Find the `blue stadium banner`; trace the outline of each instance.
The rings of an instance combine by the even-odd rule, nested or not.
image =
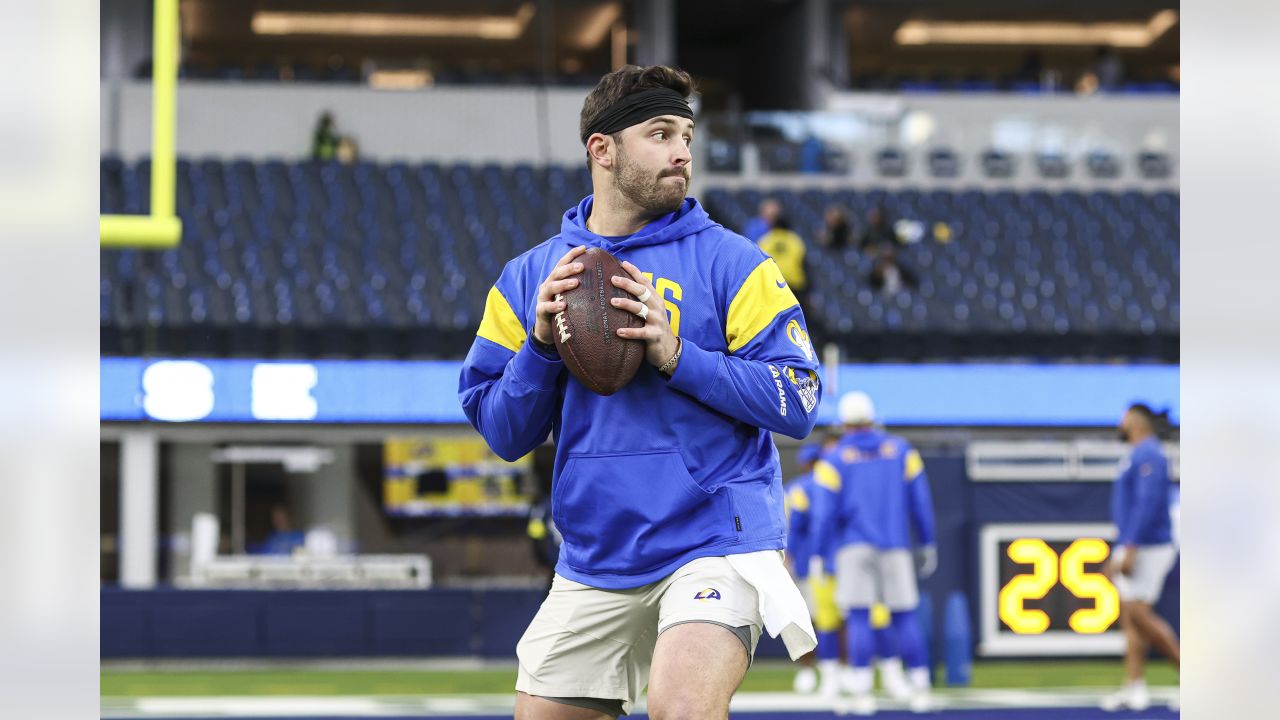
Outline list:
[[[101,359],[101,417],[102,421],[346,423],[466,423],[456,393],[460,363],[444,361],[187,359],[105,358]],[[840,366],[836,393],[825,390],[818,423],[834,424],[837,393],[860,389],[873,396],[881,420],[891,425],[1042,426],[1105,426],[1114,424],[1128,403],[1139,399],[1158,409],[1169,408],[1171,421],[1179,423],[1179,368],[1167,365],[944,364],[851,364]]]

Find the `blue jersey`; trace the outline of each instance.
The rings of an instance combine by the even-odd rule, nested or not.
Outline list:
[[[812,498],[816,482],[812,473],[805,473],[792,480],[787,487],[786,503],[788,527],[787,552],[792,558],[796,577],[802,579],[808,577],[810,560],[814,553],[812,531]]]
[[[812,431],[820,398],[817,361],[798,302],[773,261],[752,243],[712,221],[695,199],[686,199],[680,208],[625,238],[602,238],[585,229],[593,201],[590,196],[564,214],[561,233],[509,262],[488,295],[484,316],[460,375],[460,398],[467,417],[498,455],[510,461],[531,451],[551,434],[556,444],[552,495],[553,517],[564,538],[555,571],[570,579],[607,590],[637,587],[659,580],[694,558],[784,548],[785,528],[780,466],[771,431],[802,439]],[[545,354],[526,340],[534,325],[537,290],[562,255],[577,245],[597,246],[645,271],[666,306],[672,330],[683,340],[682,356],[670,380],[645,362],[627,386],[609,397],[594,394],[572,376],[556,353]]]
[[[829,565],[837,550],[847,545],[866,543],[882,550],[912,547],[911,527],[922,545],[934,544],[934,519],[928,482],[921,456],[904,439],[876,430],[857,430],[847,433],[815,466],[814,474],[817,490],[813,499],[815,551],[821,553]]]
[[[1155,545],[1171,543],[1170,502],[1170,481],[1168,473],[1168,463],[1159,441],[1155,437],[1147,439],[1135,446],[1113,486],[1112,501],[1112,517],[1117,529],[1116,545]]]

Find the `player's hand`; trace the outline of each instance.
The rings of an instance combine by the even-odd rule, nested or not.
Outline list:
[[[573,260],[586,251],[586,246],[578,246],[573,248],[560,258],[547,278],[539,287],[536,309],[536,316],[533,337],[541,343],[554,346],[554,338],[553,331],[555,314],[565,309],[565,301],[555,299],[556,295],[577,286],[580,281],[574,276],[584,270],[584,265]]]
[[[677,341],[671,330],[666,310],[663,301],[647,278],[631,262],[623,261],[622,265],[631,277],[613,276],[612,281],[615,286],[635,296],[635,300],[624,298],[614,298],[610,301],[616,307],[638,315],[642,315],[642,307],[647,309],[644,328],[619,328],[616,333],[622,338],[643,340],[646,344],[646,361],[658,368],[674,357],[677,347]]]
[[[935,545],[926,545],[919,549],[919,554],[918,577],[923,580],[932,576],[938,567],[937,549]]]

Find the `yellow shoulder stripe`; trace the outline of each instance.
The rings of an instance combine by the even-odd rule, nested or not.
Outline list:
[[[922,458],[915,449],[911,449],[905,457],[904,472],[904,479],[908,481],[914,480],[924,469]]]
[[[809,498],[801,487],[794,487],[789,494],[790,507],[793,511],[802,513],[808,511],[810,506]]]
[[[842,484],[841,477],[838,470],[826,460],[820,460],[815,464],[814,471],[815,481],[823,487],[836,492],[840,491]]]
[[[796,297],[787,285],[778,267],[772,258],[765,258],[749,275],[729,305],[726,324],[726,339],[729,352],[734,352],[746,345],[768,326],[778,314],[798,304]]]
[[[517,352],[525,342],[527,333],[506,299],[494,285],[487,295],[483,317],[476,335],[505,347],[513,352]]]

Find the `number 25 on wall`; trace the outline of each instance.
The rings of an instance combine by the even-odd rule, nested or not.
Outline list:
[[[1069,626],[1078,633],[1091,634],[1102,633],[1114,623],[1119,613],[1118,593],[1111,582],[1102,574],[1084,572],[1084,564],[1104,561],[1109,556],[1109,546],[1102,539],[1090,538],[1076,540],[1060,556],[1041,539],[1025,538],[1013,541],[1008,548],[1008,556],[1016,563],[1033,565],[1033,573],[1015,576],[999,592],[999,617],[1017,634],[1041,634],[1050,627],[1050,618],[1043,610],[1025,608],[1024,600],[1042,598],[1060,581],[1065,588],[1078,598],[1094,600],[1094,607],[1077,610],[1069,618]]]

